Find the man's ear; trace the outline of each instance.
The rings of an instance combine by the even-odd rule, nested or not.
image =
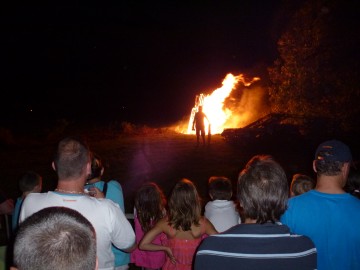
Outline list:
[[[55,163],[53,161],[52,163],[52,167],[55,172],[56,170]]]
[[[89,161],[86,166],[86,173],[89,177],[91,174],[91,164]]]
[[[350,171],[350,163],[344,163],[342,167],[342,172],[345,180],[346,179],[347,179],[348,176]]]
[[[316,165],[316,160],[314,160],[313,163],[313,168],[314,172],[318,173],[317,172]]]

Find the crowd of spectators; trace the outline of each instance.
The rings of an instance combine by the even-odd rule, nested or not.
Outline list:
[[[0,195],[0,215],[13,215],[14,246],[11,251],[13,259],[8,263],[12,269],[26,270],[39,269],[77,269],[126,270],[133,266],[145,269],[183,270],[200,269],[360,269],[360,215],[360,175],[354,164],[351,151],[347,145],[337,139],[322,142],[315,151],[313,169],[316,174],[316,179],[300,173],[294,174],[289,185],[284,168],[270,155],[261,154],[252,157],[239,173],[234,195],[231,180],[223,176],[210,176],[208,183],[208,192],[211,199],[204,207],[195,185],[191,180],[183,178],[176,182],[169,196],[165,196],[160,186],[153,182],[144,183],[136,193],[134,209],[134,224],[128,220],[124,212],[124,199],[121,185],[117,180],[106,181],[102,179],[104,168],[101,158],[90,150],[85,142],[75,137],[67,137],[59,142],[52,165],[58,177],[56,190],[41,193],[42,177],[34,172],[26,172],[19,180],[19,186],[23,192],[15,207],[13,201]]]

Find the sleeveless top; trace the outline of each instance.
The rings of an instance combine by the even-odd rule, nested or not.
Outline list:
[[[137,248],[131,253],[131,262],[135,264],[136,266],[141,267],[155,269],[161,269],[165,261],[166,254],[162,251],[144,251]],[[144,233],[142,229],[137,215],[134,209],[134,220],[136,240],[137,245],[143,239]],[[164,233],[160,233],[152,242],[153,244],[162,245],[166,240],[166,236]]]
[[[201,236],[195,239],[191,239],[167,238],[167,246],[171,248],[173,254],[176,259],[176,264],[172,263],[168,256],[166,256],[166,260],[164,265],[162,269],[165,270],[191,270],[194,256],[197,248],[203,239],[207,236],[205,233],[205,229],[204,222],[202,222],[201,227]],[[171,235],[175,235],[175,230],[169,225],[169,232]]]

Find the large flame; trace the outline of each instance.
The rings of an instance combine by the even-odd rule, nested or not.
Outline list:
[[[230,73],[226,75],[226,76],[222,83],[222,87],[215,90],[209,95],[201,94],[196,96],[195,105],[192,110],[188,124],[187,129],[184,133],[191,134],[195,131],[192,130],[192,125],[195,114],[198,110],[199,105],[203,107],[203,111],[206,115],[209,121],[206,126],[209,128],[209,124],[211,127],[211,134],[217,134],[222,132],[224,128],[229,127],[234,127],[234,122],[239,122],[239,115],[233,116],[233,111],[230,109],[224,106],[225,99],[229,97],[230,93],[236,88],[240,81],[244,86],[248,87],[254,82],[261,79],[257,77],[252,78],[251,81],[247,82],[242,74],[235,76]],[[208,133],[208,129],[205,131]]]

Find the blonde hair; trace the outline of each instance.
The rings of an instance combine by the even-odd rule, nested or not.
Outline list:
[[[310,177],[306,175],[300,174],[295,174],[293,176],[290,188],[290,192],[293,193],[294,196],[300,195],[309,191],[315,187],[315,181]]]

